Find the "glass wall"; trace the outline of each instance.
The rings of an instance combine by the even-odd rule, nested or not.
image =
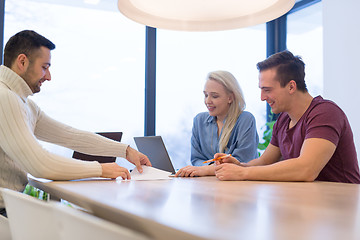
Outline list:
[[[99,9],[82,1],[50,1],[6,0],[5,13],[5,43],[13,34],[25,29],[32,29],[53,41],[56,45],[56,49],[52,51],[52,65],[50,69],[52,76],[52,80],[43,84],[41,92],[32,97],[44,111],[53,118],[78,128],[91,131],[123,131],[123,142],[134,144],[131,137],[143,135],[144,129],[144,101],[145,27],[127,19],[117,11],[116,1],[106,1],[112,3],[111,10],[105,9]],[[47,144],[43,144],[47,148],[62,155],[71,156],[72,151]],[[63,5],[62,2],[74,5]]]
[[[246,110],[251,112],[255,116],[260,134],[261,128],[265,123],[266,104],[260,100],[260,91],[258,87],[258,72],[256,68],[256,63],[266,58],[266,37],[265,24],[243,29],[212,32],[187,32],[163,30],[157,29],[157,93],[156,106],[157,110],[156,125],[156,134],[162,136],[176,169],[190,163],[190,142],[193,119],[197,113],[207,111],[204,102],[203,89],[207,74],[211,71],[220,70],[226,70],[232,73],[238,80],[243,90],[247,106]]]
[[[41,92],[33,97],[40,107],[51,117],[78,128],[91,131],[123,131],[123,142],[129,143],[135,148],[132,137],[144,135],[145,27],[126,18],[117,10],[116,1],[108,0],[99,2],[103,5],[92,5],[92,1],[64,0],[6,0],[5,13],[5,42],[15,33],[24,29],[32,29],[47,37],[56,44],[56,48],[52,53],[52,81],[44,84]],[[266,31],[265,24],[243,29],[212,32],[186,32],[157,29],[157,64],[156,135],[162,135],[176,169],[190,163],[190,143],[192,123],[196,114],[207,110],[204,104],[202,91],[208,72],[216,70],[227,70],[234,74],[243,90],[247,105],[246,110],[255,115],[258,132],[261,139],[266,119],[266,104],[260,100],[260,91],[258,87],[258,74],[256,63],[266,58]],[[289,15],[288,20],[288,49],[297,55],[301,55],[307,65],[306,78],[309,90],[312,95],[322,94],[322,39],[321,2]],[[43,144],[46,148],[63,155],[70,156],[72,151],[47,144]]]
[[[309,92],[313,96],[321,95],[323,92],[323,42],[322,19],[322,3],[320,2],[311,6],[291,14],[287,18],[288,33],[287,38],[287,48],[293,53],[302,57],[306,65],[305,72],[306,70],[306,76],[305,78]]]

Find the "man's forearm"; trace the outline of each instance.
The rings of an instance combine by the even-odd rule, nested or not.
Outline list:
[[[259,166],[254,165],[251,167],[246,168],[246,172],[245,176],[246,180],[254,180],[277,181],[314,181],[317,175],[315,174],[313,168],[312,170],[310,166],[306,166],[300,159],[294,158],[296,159],[290,159],[272,164],[268,165]]]
[[[254,159],[250,161],[247,163],[242,163],[242,165],[247,166],[258,166],[269,165],[260,157],[255,159]]]

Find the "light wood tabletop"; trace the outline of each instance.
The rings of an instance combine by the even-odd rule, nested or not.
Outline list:
[[[200,178],[174,178],[170,180],[144,181],[128,181],[101,179],[89,179],[73,181],[53,181],[37,179],[30,179],[30,184],[58,197],[80,206],[90,211],[95,215],[119,224],[126,226],[156,239],[215,239],[219,240],[236,239],[260,239],[289,240],[333,239],[360,240],[360,185],[324,182],[276,182],[254,181],[220,181],[214,177],[202,177]]]

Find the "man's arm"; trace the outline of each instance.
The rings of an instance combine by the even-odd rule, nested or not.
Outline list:
[[[40,110],[39,111],[39,115],[34,134],[40,140],[58,145],[80,152],[92,155],[105,156],[113,156],[126,158],[126,150],[128,145],[109,139],[94,133],[77,129],[69,126],[53,119]]]
[[[130,147],[129,145],[112,140],[91,132],[79,130],[80,129],[73,128],[57,121],[49,117],[43,112],[39,111],[39,119],[35,129],[35,135],[41,140],[53,143],[78,151],[89,154],[103,156],[109,156],[126,158],[130,162],[136,166],[140,173],[143,171],[141,165],[152,166],[147,156]],[[119,170],[115,164],[113,175]],[[104,173],[104,166],[102,166],[103,172],[103,176],[109,176]],[[107,168],[113,166],[108,164]]]
[[[29,121],[36,122],[36,117],[32,115],[27,115],[25,107],[21,99],[11,92],[2,92],[0,99],[0,146],[7,156],[15,162],[25,171],[37,177],[47,178],[57,180],[64,180],[100,176],[102,172],[101,165],[96,162],[88,162],[78,161],[52,154],[47,151],[42,147],[34,136]],[[32,120],[25,120],[30,118]]]
[[[109,156],[126,158],[130,162],[136,166],[140,173],[143,171],[141,165],[152,166],[147,156],[130,147],[129,145],[115,141],[94,133],[73,128],[57,121],[47,116],[44,112],[40,111],[39,114],[39,119],[35,129],[35,135],[41,140],[56,144],[81,152],[92,155]],[[117,166],[115,166],[115,172],[118,171]]]
[[[275,146],[270,143],[267,147],[263,153],[259,158],[252,160],[245,165],[248,166],[259,166],[272,164],[279,161],[281,157],[281,153],[279,148]]]
[[[269,144],[262,155],[258,158],[252,160],[247,163],[244,163],[239,161],[235,158],[231,156],[223,159],[222,160],[217,162],[217,164],[226,163],[232,163],[243,166],[244,167],[257,166],[268,165],[276,162],[280,160],[281,156],[280,149],[277,147],[271,144]],[[226,155],[227,154],[222,153],[218,153],[213,157],[216,158]]]
[[[300,156],[297,158],[290,159],[262,166],[264,163],[268,163],[266,156],[254,160],[249,163],[250,167],[243,167],[236,165],[227,163],[216,166],[216,176],[221,180],[258,180],[281,181],[314,181],[331,157],[335,151],[336,147],[333,143],[327,140],[318,138],[311,138],[305,140],[301,149]],[[270,145],[270,154],[273,150],[273,146]],[[266,150],[263,155],[267,152]]]

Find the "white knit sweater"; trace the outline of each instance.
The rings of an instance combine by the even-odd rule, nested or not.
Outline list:
[[[0,68],[0,187],[4,187],[20,191],[22,191],[27,183],[27,172],[36,177],[57,180],[67,180],[84,178],[89,177],[99,177],[102,173],[101,165],[97,162],[82,161],[64,157],[50,153],[40,145],[37,139],[56,144],[81,152],[94,155],[122,157],[126,157],[126,149],[128,145],[113,141],[96,134],[72,128],[54,120],[47,116],[28,96],[33,94],[31,90],[23,79],[10,69],[2,65]],[[0,208],[4,207],[2,198],[0,196]]]

